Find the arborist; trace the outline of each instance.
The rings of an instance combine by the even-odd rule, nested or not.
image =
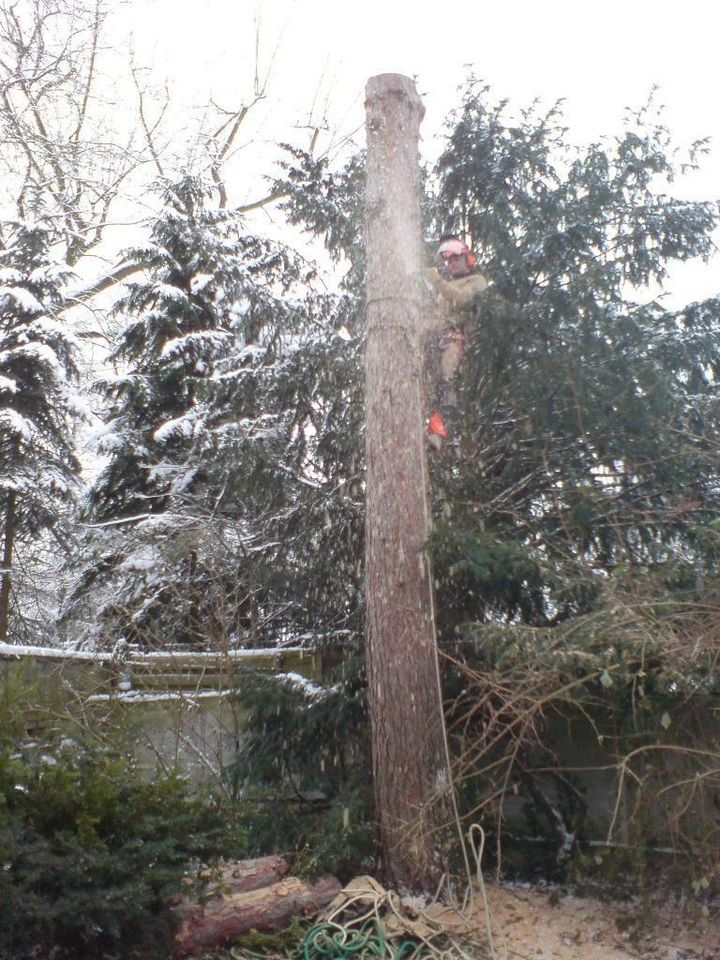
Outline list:
[[[457,409],[455,379],[462,363],[467,342],[467,329],[473,318],[473,307],[488,288],[488,281],[478,269],[475,255],[468,245],[455,235],[442,236],[435,257],[435,265],[428,273],[431,302],[425,314],[428,339],[426,350],[426,361],[430,391],[430,415],[427,428],[428,442],[439,451],[448,437],[448,423]]]

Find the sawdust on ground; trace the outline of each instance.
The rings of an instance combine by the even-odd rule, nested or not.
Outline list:
[[[720,917],[717,910],[705,918],[698,908],[690,909],[653,905],[645,911],[640,904],[603,902],[599,900],[559,894],[555,889],[487,884],[486,891],[492,919],[494,948],[497,960],[635,960],[720,960]],[[477,902],[477,911],[484,913],[480,896]]]

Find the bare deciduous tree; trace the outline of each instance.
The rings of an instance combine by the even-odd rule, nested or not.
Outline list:
[[[20,0],[12,4],[0,4],[0,128],[3,144],[0,153],[0,166],[3,170],[4,196],[0,197],[5,218],[24,218],[40,210],[55,221],[58,239],[63,241],[66,261],[71,267],[101,239],[111,206],[127,176],[137,167],[140,157],[135,147],[136,124],[112,108],[112,89],[102,74],[102,60],[111,53],[103,42],[107,8],[103,0]]]

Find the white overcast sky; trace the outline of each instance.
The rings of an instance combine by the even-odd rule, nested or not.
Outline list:
[[[260,19],[260,71],[273,64],[267,100],[256,112],[256,127],[247,127],[255,149],[276,139],[287,139],[291,124],[305,122],[315,102],[314,123],[322,107],[332,128],[348,132],[362,124],[364,86],[369,76],[388,71],[415,77],[426,106],[422,148],[428,158],[435,155],[443,120],[471,63],[475,74],[490,83],[494,94],[521,106],[538,97],[549,104],[562,97],[573,141],[584,142],[619,130],[625,106],[640,107],[654,84],[659,85],[659,100],[667,106],[666,120],[680,145],[701,136],[712,136],[715,146],[701,173],[680,188],[685,196],[714,198],[720,195],[719,18],[712,0],[686,0],[666,4],[663,0],[552,0],[488,2],[371,0],[182,0],[137,0],[124,9],[139,61],[151,59],[158,74],[167,76],[177,99],[200,104],[211,94],[224,106],[233,107],[250,96],[254,70],[255,22]],[[719,292],[718,259],[709,266],[688,266],[673,273],[674,293],[693,299]],[[238,182],[233,199],[238,203],[248,198]]]

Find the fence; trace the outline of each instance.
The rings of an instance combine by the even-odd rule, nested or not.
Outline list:
[[[310,683],[322,675],[319,654],[302,648],[239,650],[213,653],[176,651],[154,652],[125,651],[122,655],[0,645],[0,679],[32,691],[23,708],[29,733],[39,735],[48,723],[66,724],[91,717],[108,721],[126,734],[142,769],[150,775],[157,767],[168,769],[179,765],[197,780],[213,777],[221,783],[228,760],[241,748],[246,711],[233,693],[238,674],[249,669],[293,676],[298,682]]]

